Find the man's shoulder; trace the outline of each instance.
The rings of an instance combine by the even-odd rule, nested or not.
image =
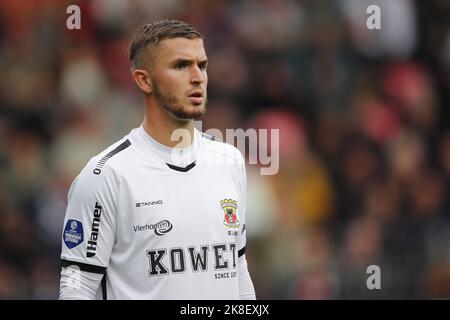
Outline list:
[[[123,164],[130,161],[133,157],[131,152],[129,152],[133,149],[129,147],[133,144],[130,140],[129,136],[125,136],[125,137],[114,143],[92,158],[91,161],[95,163],[94,173],[98,174],[101,173],[102,169],[107,166],[113,169],[119,167]]]
[[[119,173],[123,169],[125,165],[130,163],[134,157],[131,146],[132,144],[130,137],[128,135],[115,142],[96,155],[92,157],[81,171],[80,175],[85,176],[99,176],[106,175],[110,173]]]
[[[129,135],[126,136],[115,142],[96,155],[90,158],[90,159],[81,170],[79,174],[74,179],[69,190],[69,198],[75,190],[78,190],[78,195],[85,196],[89,196],[89,193],[109,191],[113,189],[118,185],[119,179],[123,172],[129,165],[133,165],[133,159],[136,159],[135,155],[132,151],[132,140]]]

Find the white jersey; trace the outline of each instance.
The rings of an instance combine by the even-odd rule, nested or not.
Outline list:
[[[158,143],[147,134],[141,126],[133,130],[122,139],[91,159],[74,181],[69,191],[67,209],[64,224],[61,259],[63,267],[75,265],[84,271],[104,274],[102,282],[104,299],[238,299],[238,257],[244,254],[246,241],[245,209],[246,185],[245,164],[239,149],[224,143],[215,141],[195,129],[193,144],[186,148],[169,148]]]

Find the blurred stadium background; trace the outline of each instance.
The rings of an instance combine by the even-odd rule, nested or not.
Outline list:
[[[248,166],[249,196],[247,212],[248,236],[247,255],[258,298],[263,299],[437,299],[450,297],[450,217],[449,194],[450,160],[449,94],[450,90],[450,2],[443,0],[418,1],[398,0],[375,1],[355,0],[328,1],[266,0],[229,1],[191,0],[146,1],[96,0],[91,1],[29,0],[14,1],[0,0],[0,299],[56,299],[59,285],[61,233],[68,187],[89,158],[139,125],[143,112],[142,103],[130,78],[127,45],[138,24],[164,18],[179,18],[195,25],[205,34],[209,61],[209,109],[202,128],[280,128],[280,172],[273,176],[260,176],[257,166]],[[81,30],[68,31],[66,9],[72,3],[81,7]],[[368,290],[366,268],[373,263],[381,267],[381,290]],[[377,3],[381,9],[381,30],[368,30],[366,7]]]

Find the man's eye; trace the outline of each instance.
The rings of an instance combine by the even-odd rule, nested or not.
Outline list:
[[[203,65],[199,65],[199,68],[202,70],[206,70],[207,67],[206,64],[201,64]]]
[[[181,70],[185,68],[186,66],[186,64],[184,63],[178,63],[180,64],[176,64],[175,67],[177,70]]]

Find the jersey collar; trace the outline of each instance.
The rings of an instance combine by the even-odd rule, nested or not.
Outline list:
[[[148,134],[141,125],[135,129],[136,134],[143,145],[147,151],[154,155],[156,155],[160,158],[166,163],[178,167],[185,167],[193,163],[196,159],[200,143],[200,132],[194,127],[194,135],[193,142],[190,146],[183,148],[172,148],[161,144]]]

